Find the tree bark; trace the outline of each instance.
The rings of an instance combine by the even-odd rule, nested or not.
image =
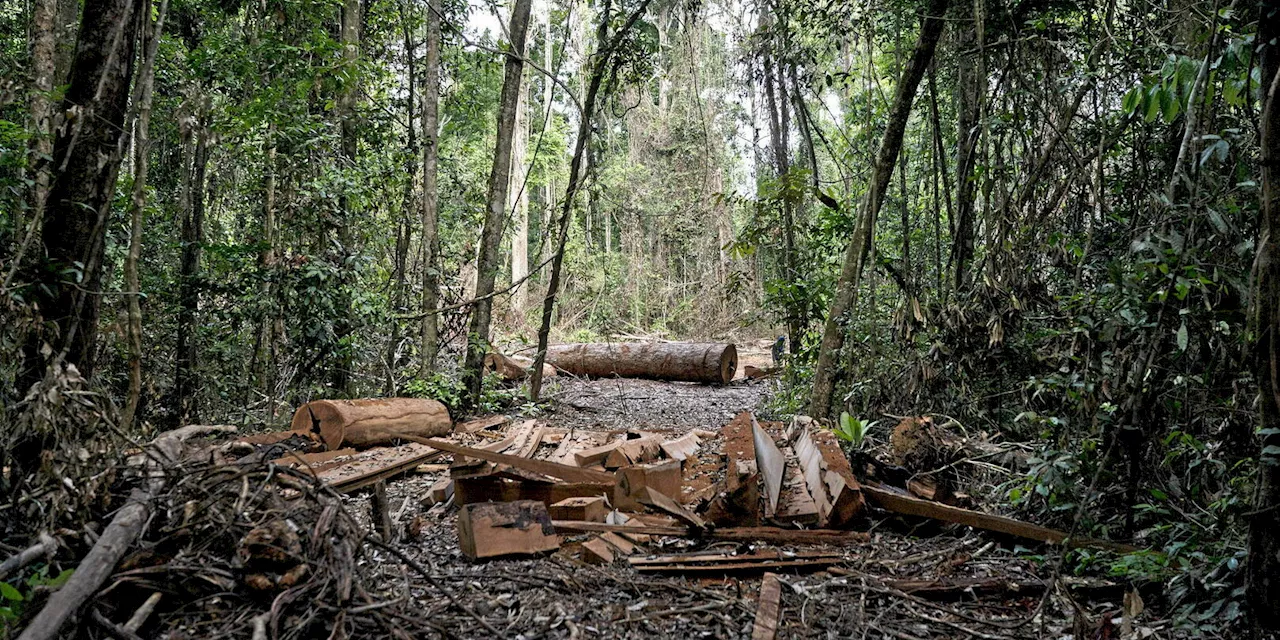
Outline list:
[[[467,339],[467,346],[464,370],[465,402],[470,406],[478,406],[483,382],[483,358],[487,354],[492,311],[492,293],[499,265],[498,252],[503,230],[512,160],[512,147],[524,67],[522,55],[525,50],[526,37],[532,0],[515,0],[509,28],[511,53],[507,54],[498,117],[498,127],[493,166],[489,180],[486,215],[481,235],[477,267],[477,283],[475,297],[480,298],[473,308]]]
[[[1258,43],[1262,43],[1260,55],[1261,81],[1264,97],[1260,126],[1261,174],[1261,217],[1254,276],[1256,288],[1251,298],[1255,340],[1254,358],[1260,389],[1260,424],[1263,435],[1253,512],[1249,521],[1249,551],[1247,573],[1247,595],[1256,637],[1280,631],[1280,610],[1275,606],[1280,600],[1280,264],[1276,236],[1280,231],[1280,91],[1280,55],[1272,43],[1280,34],[1280,1],[1267,0],[1260,5]]]
[[[736,347],[732,344],[665,343],[596,343],[563,345],[547,348],[545,361],[557,368],[573,375],[596,377],[619,377],[726,384],[734,377],[737,365]]]
[[[528,274],[528,250],[529,216],[527,184],[530,167],[526,163],[530,120],[527,116],[528,100],[528,82],[522,78],[517,101],[512,151],[511,186],[508,206],[514,215],[515,223],[511,239],[511,281],[515,283],[512,293],[512,312],[515,322],[522,325],[524,312],[527,302],[527,288],[522,281]],[[520,55],[528,56],[528,46]]]
[[[29,165],[34,176],[29,205],[33,220],[40,219],[49,190],[49,168],[47,159],[52,155],[52,136],[53,104],[50,96],[55,86],[57,34],[55,25],[58,11],[58,0],[36,0],[32,5],[31,32],[31,67],[32,81],[30,106],[33,131]],[[18,217],[15,229],[25,229],[25,222],[22,217]]]
[[[441,25],[440,0],[430,0],[427,4],[425,66],[422,87],[422,126],[423,146],[422,169],[422,209],[421,213],[422,237],[422,309],[424,313],[421,323],[420,340],[420,377],[426,378],[434,369],[439,340],[438,314],[434,312],[439,303],[438,276],[438,199],[437,186],[438,164],[438,119]]]
[[[385,359],[387,377],[383,395],[394,396],[396,389],[396,374],[401,332],[400,321],[393,316],[405,312],[405,293],[408,285],[407,280],[408,254],[412,233],[415,188],[414,173],[419,153],[414,112],[417,97],[415,81],[416,69],[416,43],[409,28],[405,4],[401,1],[398,5],[405,49],[408,96],[406,102],[407,114],[406,141],[404,169],[406,175],[402,210],[396,225],[397,233],[391,281],[392,295],[391,305],[393,309]]]
[[[846,328],[843,324],[843,318],[854,302],[864,262],[870,250],[877,216],[885,198],[919,83],[931,61],[944,25],[947,0],[930,0],[922,20],[919,39],[898,85],[896,94],[872,173],[870,184],[861,208],[858,224],[847,250],[833,301],[826,320],[815,373],[809,410],[812,417],[823,418],[828,415],[834,388],[835,363],[844,343]]]
[[[978,124],[979,107],[978,103],[985,91],[986,78],[979,75],[973,62],[962,55],[959,60],[956,95],[957,107],[956,200],[956,225],[951,250],[950,262],[953,269],[953,289],[959,293],[968,288],[968,272],[974,253],[975,179],[976,152],[982,129]],[[960,47],[964,48],[971,43],[972,37],[961,38]]]
[[[334,320],[335,360],[329,374],[333,388],[344,395],[350,392],[351,375],[354,364],[353,347],[350,343],[354,322],[351,306],[351,280],[348,276],[347,259],[353,252],[354,241],[351,226],[356,217],[353,204],[345,189],[339,193],[337,231],[340,258],[337,302],[335,306],[336,316]],[[361,0],[343,0],[340,31],[346,77],[342,92],[338,97],[335,112],[340,122],[340,161],[347,170],[354,170],[358,152],[357,117],[355,107],[359,90],[357,63],[360,53],[362,6]]]
[[[52,177],[41,228],[44,265],[34,277],[42,286],[34,288],[32,300],[38,304],[44,318],[54,325],[53,331],[34,332],[27,341],[19,387],[23,392],[42,377],[46,364],[59,358],[77,367],[86,378],[92,376],[101,296],[102,266],[107,217],[123,152],[121,144],[129,98],[136,36],[138,3],[131,0],[103,0],[87,4],[83,13],[80,35],[61,112],[75,114],[65,127],[59,128],[53,147]],[[51,346],[49,358],[41,353],[44,344]]]
[[[168,6],[168,0],[161,0],[155,23],[150,20],[150,1],[144,3],[147,28],[143,38],[145,50],[136,90],[136,104],[137,114],[134,126],[134,179],[131,195],[130,220],[130,241],[125,263],[126,296],[128,312],[126,328],[128,353],[129,381],[125,406],[121,415],[120,427],[128,432],[134,423],[141,395],[142,381],[142,324],[140,282],[138,268],[141,251],[150,147],[149,127],[153,97],[155,60]]]

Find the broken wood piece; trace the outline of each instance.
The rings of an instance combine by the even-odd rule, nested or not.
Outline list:
[[[656,459],[662,450],[660,437],[652,436],[627,440],[620,443],[609,452],[605,459],[604,463],[605,469],[616,469],[624,466],[643,463]]]
[[[511,502],[489,502],[464,505],[460,510],[457,521],[460,548],[469,558],[476,559],[513,555],[533,555],[559,548],[560,542],[544,504],[530,500]]]
[[[686,561],[664,562],[658,561],[636,562],[644,558],[633,558],[629,560],[633,569],[642,573],[661,573],[707,575],[747,574],[774,571],[784,571],[792,573],[823,570],[843,560],[837,555],[825,555],[810,557],[781,557],[776,553],[764,558],[758,558],[735,556],[723,556],[713,560],[695,559]]]
[[[643,507],[641,499],[647,488],[652,488],[658,493],[673,498],[680,495],[682,478],[680,461],[668,461],[661,463],[654,463],[626,466],[618,470],[612,498],[613,506],[617,509],[637,511]]]
[[[719,526],[759,526],[761,514],[758,465],[757,467],[751,413],[744,410],[722,428],[724,443],[723,449],[727,464],[725,477],[716,485],[716,492],[706,511],[707,519]]]
[[[809,524],[819,523],[819,513],[818,508],[806,485],[806,481],[800,468],[794,464],[786,466],[784,474],[784,482],[777,511],[772,519],[780,523]],[[790,447],[783,449],[784,457],[794,459],[794,455]]]
[[[143,604],[139,606],[123,626],[124,630],[130,633],[136,633],[146,622],[162,598],[162,592],[156,591],[151,594]]]
[[[699,437],[693,433],[688,433],[678,438],[662,442],[660,446],[661,450],[668,458],[683,461],[697,453],[700,443]]]
[[[539,425],[536,420],[527,420],[518,427],[516,441],[508,453],[524,458],[532,457],[541,443],[545,432],[545,425]]]
[[[608,455],[619,446],[625,442],[625,438],[603,445],[582,450],[574,453],[573,458],[578,467],[586,467],[593,464],[604,462]]]
[[[864,509],[864,501],[860,484],[854,475],[848,459],[843,452],[835,435],[831,431],[818,427],[804,430],[813,445],[821,456],[822,480],[830,507],[827,517],[826,527],[841,528],[851,523]]]
[[[59,545],[58,541],[47,533],[41,532],[38,537],[38,542],[4,560],[0,565],[0,580],[4,580],[11,574],[43,558],[52,559]]]
[[[731,527],[702,530],[695,528],[675,526],[660,526],[636,524],[617,524],[558,520],[553,522],[557,530],[569,532],[616,532],[629,538],[635,534],[677,537],[693,539],[708,539],[741,542],[761,542],[785,545],[806,544],[847,545],[867,543],[871,537],[865,532],[822,529],[785,529],[777,527]]]
[[[384,541],[393,542],[392,533],[392,522],[385,480],[375,483],[371,503],[373,522]]]
[[[636,543],[615,532],[604,532],[598,538],[607,543],[614,548],[618,555],[629,556],[636,552]]]
[[[917,516],[974,527],[980,529],[1053,544],[1064,544],[1073,548],[1092,547],[1125,553],[1140,550],[1135,546],[1078,536],[1071,538],[1066,532],[1048,528],[1007,517],[987,514],[899,494],[883,488],[864,485],[862,489],[863,494],[878,506],[888,511],[906,515]]]
[[[611,483],[615,480],[613,474],[580,468],[537,459],[528,459],[467,447],[436,439],[411,437],[407,439],[457,455],[462,455],[505,464],[516,468],[543,474],[570,482],[591,483]]]
[[[428,490],[429,501],[433,504],[439,504],[444,503],[454,496],[455,488],[454,480],[449,477],[442,477],[435,482]]]
[[[703,528],[707,525],[701,518],[681,505],[669,496],[658,491],[648,485],[638,497],[639,502],[646,505],[660,510],[694,527]]]
[[[820,527],[828,524],[832,506],[831,500],[823,476],[823,458],[807,429],[800,428],[794,439],[794,447],[799,469],[802,474],[806,486],[817,509],[818,520]]]
[[[762,368],[751,365],[744,365],[743,370],[745,378],[753,380],[765,378],[776,374],[781,371],[781,367],[772,367]]]
[[[534,361],[525,357],[512,355],[508,356],[496,352],[492,352],[486,355],[483,366],[486,371],[494,371],[505,381],[511,382],[529,377]],[[543,379],[556,376],[556,370],[552,365],[544,363],[542,369]]]
[[[589,564],[612,564],[615,560],[615,549],[597,536],[587,541],[582,544],[583,556],[583,560]]]
[[[779,623],[780,613],[781,584],[776,573],[765,573],[761,583],[755,619],[753,625],[751,640],[775,640]]]
[[[581,496],[563,499],[548,506],[548,510],[553,520],[574,520],[598,522],[603,522],[608,513],[608,508],[604,497],[600,496],[590,497]]]
[[[596,343],[549,346],[545,361],[573,375],[595,377],[646,378],[650,379],[727,384],[733,379],[737,366],[737,353],[734,344],[671,343]]]
[[[765,490],[764,494],[766,498],[764,516],[771,519],[777,511],[784,480],[785,464],[785,458],[771,435],[761,427],[753,414],[750,417],[757,464]]]
[[[396,447],[377,447],[353,453],[339,465],[337,459],[331,464],[325,464],[315,474],[318,481],[342,493],[347,493],[373,485],[377,482],[410,472],[420,464],[437,458],[443,454],[434,448],[417,444],[409,444]]]
[[[452,421],[446,406],[436,400],[415,398],[376,398],[352,400],[314,400],[298,408],[292,420],[292,431],[318,434],[328,449],[334,450],[344,445],[359,448],[391,443],[405,436],[429,437],[445,435],[452,431]]]
[[[843,559],[843,553],[832,551],[810,551],[790,552],[776,548],[772,549],[763,549],[742,553],[706,552],[660,555],[632,558],[627,561],[633,566],[660,565],[704,565],[729,564],[759,561],[782,560]]]
[[[504,415],[493,415],[473,419],[459,424],[454,427],[454,432],[469,434],[504,425],[510,423],[510,418]]]

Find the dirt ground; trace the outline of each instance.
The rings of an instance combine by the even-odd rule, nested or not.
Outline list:
[[[454,509],[423,504],[429,488],[443,473],[414,474],[390,483],[388,493],[400,548],[432,574],[435,586],[383,549],[369,547],[364,561],[375,565],[385,590],[373,596],[390,601],[410,598],[436,621],[442,634],[458,638],[510,637],[517,638],[750,638],[761,577],[757,575],[708,579],[639,574],[624,563],[608,566],[588,565],[579,558],[583,536],[567,535],[559,552],[538,559],[471,562],[458,549]],[[886,585],[892,580],[1003,577],[1009,584],[1024,584],[1052,577],[1014,552],[1014,546],[965,529],[930,526],[914,535],[910,524],[875,514],[865,522],[871,542],[841,549],[844,561],[830,570],[804,575],[784,575],[778,638],[1021,638],[1108,637],[1124,590],[1095,599],[1073,598],[1066,589],[1013,591],[993,597],[970,593],[940,601],[911,596]],[[634,380],[579,380],[563,377],[551,389],[552,409],[541,417],[553,428],[591,432],[716,430],[741,410],[760,409],[770,389],[771,381],[738,381],[722,387]],[[656,554],[710,549],[748,550],[737,543],[701,543],[669,538],[653,541],[644,552]],[[345,497],[351,510],[368,519],[369,491]],[[698,455],[710,467],[718,466],[720,442],[712,437]],[[1080,611],[1080,627],[1073,630],[1070,611]],[[555,447],[545,443],[537,456],[546,457]],[[1155,637],[1168,637],[1155,625]],[[457,602],[469,604],[467,613]]]

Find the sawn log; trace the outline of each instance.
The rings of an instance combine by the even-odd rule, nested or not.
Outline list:
[[[446,435],[452,431],[452,422],[446,406],[436,400],[413,398],[386,398],[380,399],[337,400],[316,400],[299,407],[292,420],[292,429],[299,432],[317,433],[330,450],[344,446],[360,448],[391,443],[406,436],[431,437]]]
[[[573,375],[596,377],[616,377],[727,384],[733,378],[737,367],[736,345],[716,343],[583,343],[548,347],[546,358],[548,363]]]

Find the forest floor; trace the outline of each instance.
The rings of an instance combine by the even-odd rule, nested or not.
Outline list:
[[[380,577],[381,599],[413,598],[422,610],[461,639],[493,635],[475,620],[480,617],[509,638],[751,638],[761,582],[760,575],[709,579],[640,574],[623,562],[606,566],[587,564],[580,559],[583,536],[567,535],[556,553],[536,559],[472,562],[458,548],[456,508],[428,507],[423,500],[432,484],[448,470],[435,473],[418,473],[389,483],[388,496],[400,549],[429,570],[439,586],[434,588],[384,550],[370,546],[364,559]],[[1015,553],[1013,544],[1001,544],[968,528],[927,525],[915,531],[900,520],[874,516],[864,523],[871,535],[870,542],[836,549],[843,559],[833,568],[805,575],[783,575],[777,638],[1007,638],[1110,637],[1119,631],[1121,589],[1093,590],[1091,599],[1072,596],[1064,586],[1048,590],[1024,587],[1051,578],[1038,564]],[[774,382],[738,380],[724,387],[636,380],[583,380],[562,377],[550,391],[551,409],[540,417],[553,428],[618,434],[631,430],[682,432],[699,429],[715,432],[741,410],[760,410]],[[927,599],[893,588],[909,578],[948,584],[977,583],[1010,585],[994,594],[954,591],[949,598]],[[644,547],[644,553],[681,553],[712,548],[730,552],[744,545],[656,537]],[[370,491],[345,496],[350,509],[363,519],[370,517]],[[715,437],[704,440],[699,458],[717,461],[722,443]],[[450,597],[471,604],[475,618],[450,605]],[[700,484],[686,475],[686,494]],[[537,457],[546,457],[554,447],[545,443]]]

